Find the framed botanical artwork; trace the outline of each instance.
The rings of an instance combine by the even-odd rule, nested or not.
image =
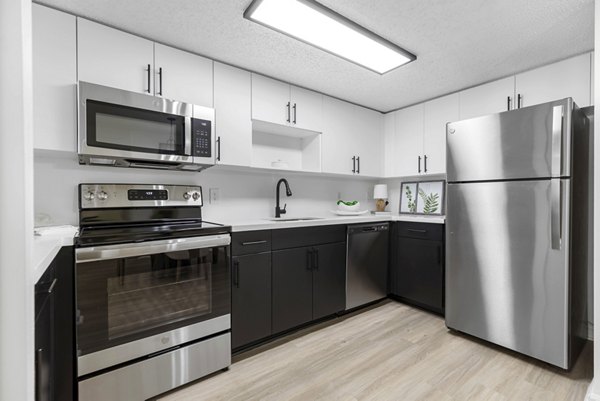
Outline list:
[[[417,190],[418,194],[418,198],[416,212],[418,214],[423,214],[442,215],[444,211],[444,195],[445,181],[425,181],[423,182],[419,182]]]
[[[417,209],[417,190],[418,182],[402,182],[401,185],[400,208],[399,212],[402,214],[412,214],[416,213]]]
[[[401,182],[400,210],[398,211],[402,214],[438,215],[444,215],[444,199],[445,181],[424,181],[420,182]]]

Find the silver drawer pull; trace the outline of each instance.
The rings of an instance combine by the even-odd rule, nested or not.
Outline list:
[[[417,229],[408,229],[406,230],[410,232],[423,233],[427,233],[427,230]]]
[[[242,242],[242,246],[253,245],[261,244],[266,243],[267,243],[267,240],[259,240],[261,241],[256,241]]]

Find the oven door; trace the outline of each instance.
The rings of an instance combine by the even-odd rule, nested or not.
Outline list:
[[[76,253],[77,338],[79,377],[141,357],[222,332],[230,330],[230,234],[217,235],[95,247],[77,248]]]

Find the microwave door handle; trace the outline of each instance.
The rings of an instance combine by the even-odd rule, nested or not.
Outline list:
[[[188,156],[192,156],[192,118],[188,117],[185,118],[184,127],[184,155]]]
[[[83,263],[104,260],[117,259],[157,254],[185,250],[211,248],[230,245],[231,239],[229,234],[221,234],[217,235],[198,237],[163,240],[137,243],[110,245],[94,247],[80,248],[76,249],[76,263]]]

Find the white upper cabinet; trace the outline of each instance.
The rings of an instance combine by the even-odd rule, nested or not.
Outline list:
[[[252,119],[319,132],[322,132],[323,98],[321,94],[304,89],[257,74],[252,74]]]
[[[389,177],[406,176],[413,176],[425,174],[446,174],[446,123],[459,120],[459,101],[458,94],[453,94],[386,114],[384,139],[385,153],[385,176]]]
[[[214,66],[214,98],[217,145],[217,163],[230,165],[251,166],[252,144],[251,99],[251,73],[215,61]]]
[[[157,43],[153,46],[155,51],[154,60],[154,86],[156,95],[171,99],[208,107],[213,107],[213,61],[209,59],[190,53]]]
[[[591,56],[589,52],[581,55],[516,75],[516,81],[517,103],[520,97],[520,106],[524,107],[556,100],[568,97],[572,97],[575,103],[580,107],[585,107],[591,105]]]
[[[446,123],[459,120],[459,103],[458,94],[452,94],[424,103],[423,136],[423,172],[429,174],[446,174]]]
[[[256,74],[252,74],[252,119],[264,121],[282,125],[287,125],[291,120],[290,85],[286,83],[272,79]]]
[[[291,92],[290,101],[292,109],[291,116],[291,124],[296,127],[308,130],[317,131],[321,132],[322,128],[323,102],[323,97],[321,94],[305,89],[294,86],[291,86]]]
[[[81,18],[77,18],[78,79],[80,80],[136,92],[154,93],[152,70],[154,55],[154,42],[99,24]]]
[[[383,114],[329,97],[323,96],[323,103],[322,166],[322,172],[351,175],[381,176],[383,164],[381,142],[383,138]]]
[[[324,119],[323,123],[324,127],[322,138],[322,172],[351,175],[356,173],[355,156],[351,143],[355,138],[356,134],[352,125],[352,121],[349,117],[352,111],[347,103],[330,97],[325,96],[323,100],[323,113]]]
[[[460,106],[459,113],[459,117],[461,120],[489,114],[501,112],[516,108],[514,96],[515,90],[515,78],[513,76],[502,79],[459,92],[459,102]]]
[[[32,4],[32,13],[33,36],[32,40],[33,54],[33,113],[34,147],[40,149],[76,152],[77,148],[76,85],[77,81],[76,62],[76,17],[36,4]]]
[[[423,151],[423,104],[419,104],[393,112],[395,115],[395,133],[392,145],[394,149],[391,170],[391,176],[414,176],[422,173],[424,168]]]

